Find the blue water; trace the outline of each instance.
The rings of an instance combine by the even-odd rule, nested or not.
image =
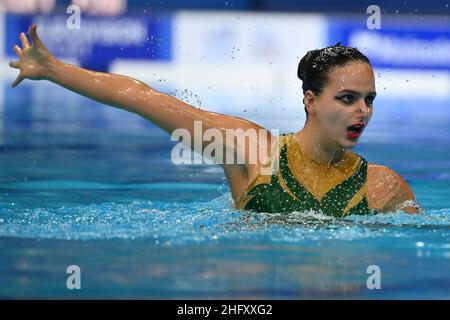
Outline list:
[[[450,111],[444,111],[433,121],[408,116],[399,128],[401,114],[378,120],[355,150],[369,161],[387,165],[406,177],[425,211],[420,216],[397,212],[373,216],[354,216],[338,219],[314,213],[295,213],[289,216],[250,213],[233,209],[229,191],[220,168],[206,165],[176,166],[170,162],[171,141],[168,136],[134,116],[115,109],[107,118],[101,112],[105,108],[61,91],[54,92],[58,100],[32,100],[26,95],[9,91],[4,100],[0,139],[0,298],[178,298],[211,299],[245,298],[301,299],[305,298],[422,299],[450,299]],[[77,264],[81,269],[81,290],[68,290],[66,267]],[[366,283],[369,276],[366,269],[371,265],[379,266],[381,273],[381,289],[369,290]],[[433,107],[444,109],[448,102],[437,103]],[[393,107],[388,102],[380,103],[380,109]],[[61,110],[61,97],[65,97],[65,109]]]

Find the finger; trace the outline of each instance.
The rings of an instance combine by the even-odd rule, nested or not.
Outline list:
[[[21,34],[20,32],[20,38],[22,45],[23,50],[25,50],[29,48],[30,48],[30,44],[26,35],[22,32]]]
[[[20,68],[20,62],[18,61],[10,61],[9,64],[10,67],[18,69]]]
[[[20,57],[22,54],[23,53],[21,48],[17,45],[16,44],[13,48],[16,54]]]
[[[29,28],[28,34],[29,33],[32,40],[33,44],[37,44],[39,46],[43,46],[43,45],[40,39],[37,34],[37,26],[38,25],[34,24]]]
[[[13,89],[14,88],[24,80],[23,76],[20,74],[19,74],[12,84]]]

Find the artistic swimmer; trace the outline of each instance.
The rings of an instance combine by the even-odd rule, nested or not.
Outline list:
[[[232,152],[234,157],[245,160],[241,163],[221,163],[235,203],[236,208],[261,212],[276,212],[313,211],[340,217],[353,214],[366,214],[402,210],[409,213],[417,213],[421,210],[409,185],[400,175],[385,166],[369,163],[362,157],[349,150],[355,147],[373,113],[373,105],[376,94],[374,73],[368,58],[355,48],[338,45],[310,51],[301,59],[298,68],[298,76],[302,82],[306,120],[304,127],[298,132],[276,136],[257,124],[244,119],[198,109],[176,98],[159,92],[140,81],[125,76],[88,70],[58,60],[46,48],[37,35],[37,25],[32,25],[29,30],[30,41],[25,33],[20,34],[21,48],[17,45],[13,48],[20,60],[8,63],[13,68],[20,69],[20,73],[12,84],[15,88],[23,79],[40,80],[45,79],[101,103],[133,112],[147,119],[170,134],[176,129],[184,128],[194,136],[195,121],[200,121],[203,129],[217,129],[226,141],[226,129],[263,132],[255,141],[249,138],[242,147],[236,147],[235,142],[224,144],[224,152]],[[267,154],[266,160],[249,161],[255,144]],[[205,140],[201,146],[202,150],[209,144]],[[270,168],[270,174],[262,173],[264,169]]]

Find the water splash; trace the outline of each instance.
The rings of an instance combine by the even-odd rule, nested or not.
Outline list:
[[[450,209],[435,210],[419,215],[411,215],[399,212],[386,214],[359,216],[351,216],[341,219],[311,212],[284,214],[274,214],[256,213],[233,209],[231,195],[227,193],[211,201],[184,203],[177,202],[139,201],[123,204],[118,204],[112,202],[80,206],[52,208],[48,207],[35,207],[11,203],[0,203],[0,236],[22,238],[44,238],[74,240],[115,239],[152,239],[156,245],[166,245],[196,243],[208,243],[220,241],[236,241],[257,240],[282,243],[300,243],[304,241],[334,240],[351,240],[389,236],[405,238],[417,236],[417,232],[439,232],[443,236],[449,236],[450,216]]]

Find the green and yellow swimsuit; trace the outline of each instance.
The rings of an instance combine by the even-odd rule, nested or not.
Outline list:
[[[272,151],[272,174],[260,175],[255,178],[241,198],[237,202],[238,208],[260,212],[274,212],[313,211],[340,217],[353,214],[369,214],[366,183],[367,177],[367,161],[353,152],[347,151],[344,158],[338,165],[320,164],[311,159],[303,152],[295,139],[295,134],[280,135]]]

